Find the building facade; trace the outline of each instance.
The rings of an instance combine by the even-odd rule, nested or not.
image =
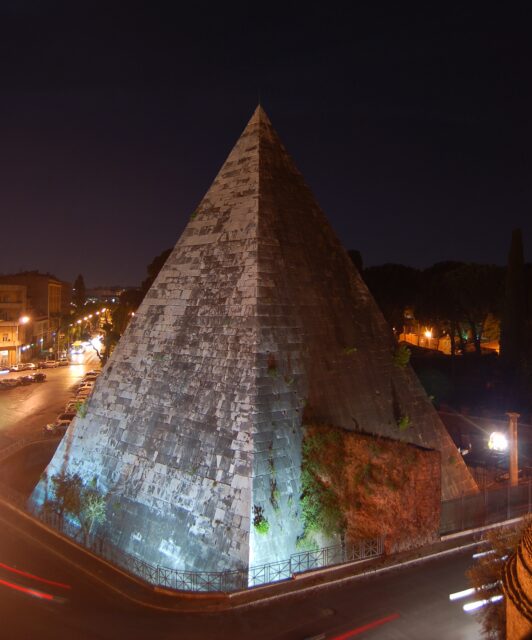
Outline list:
[[[26,340],[27,324],[22,320],[27,318],[27,288],[23,285],[0,283],[0,366],[10,366],[16,363],[20,358],[20,351]]]
[[[44,353],[52,353],[58,349],[61,318],[68,315],[70,308],[71,286],[51,275],[37,272],[25,272],[0,276],[0,342],[1,346],[0,363],[11,365],[20,360],[42,357]]]

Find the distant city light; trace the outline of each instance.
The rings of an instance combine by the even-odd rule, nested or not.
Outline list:
[[[23,316],[19,319],[19,323],[22,324],[27,324],[30,320],[31,319],[27,316]]]
[[[429,340],[432,338],[432,330],[429,329],[424,332],[425,337]]]

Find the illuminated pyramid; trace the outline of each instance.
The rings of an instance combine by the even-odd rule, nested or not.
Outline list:
[[[74,420],[48,468],[48,477],[65,470],[80,474],[88,483],[97,476],[99,486],[120,506],[109,510],[102,532],[117,546],[149,563],[195,571],[231,570],[290,557],[301,529],[299,509],[302,424],[304,409],[311,407],[314,421],[402,440],[442,451],[442,496],[449,499],[476,488],[440,420],[410,368],[394,365],[394,341],[381,313],[278,138],[262,108],[258,107],[155,281],[96,384],[85,416]],[[45,489],[42,482],[33,493],[34,504],[41,504]],[[402,432],[398,427],[398,415],[408,416],[411,426]]]

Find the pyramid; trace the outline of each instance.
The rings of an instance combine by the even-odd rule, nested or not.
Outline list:
[[[99,486],[121,508],[109,510],[101,532],[121,549],[148,562],[190,571],[217,571],[239,569],[289,557],[301,532],[299,510],[302,425],[307,420],[404,441],[442,452],[442,498],[447,499],[477,490],[474,483],[412,369],[394,364],[395,343],[384,318],[284,148],[263,109],[259,106],[194,214],[97,381],[85,415],[74,420],[47,469],[48,478],[62,471],[77,473],[88,483],[96,476]],[[42,480],[31,497],[35,507],[42,503],[46,488]],[[410,428],[400,431],[397,416],[409,416]]]

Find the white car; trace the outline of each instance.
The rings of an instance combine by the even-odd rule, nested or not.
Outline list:
[[[42,367],[45,368],[55,368],[59,366],[59,364],[57,361],[53,360],[49,360],[44,362],[43,361]]]

